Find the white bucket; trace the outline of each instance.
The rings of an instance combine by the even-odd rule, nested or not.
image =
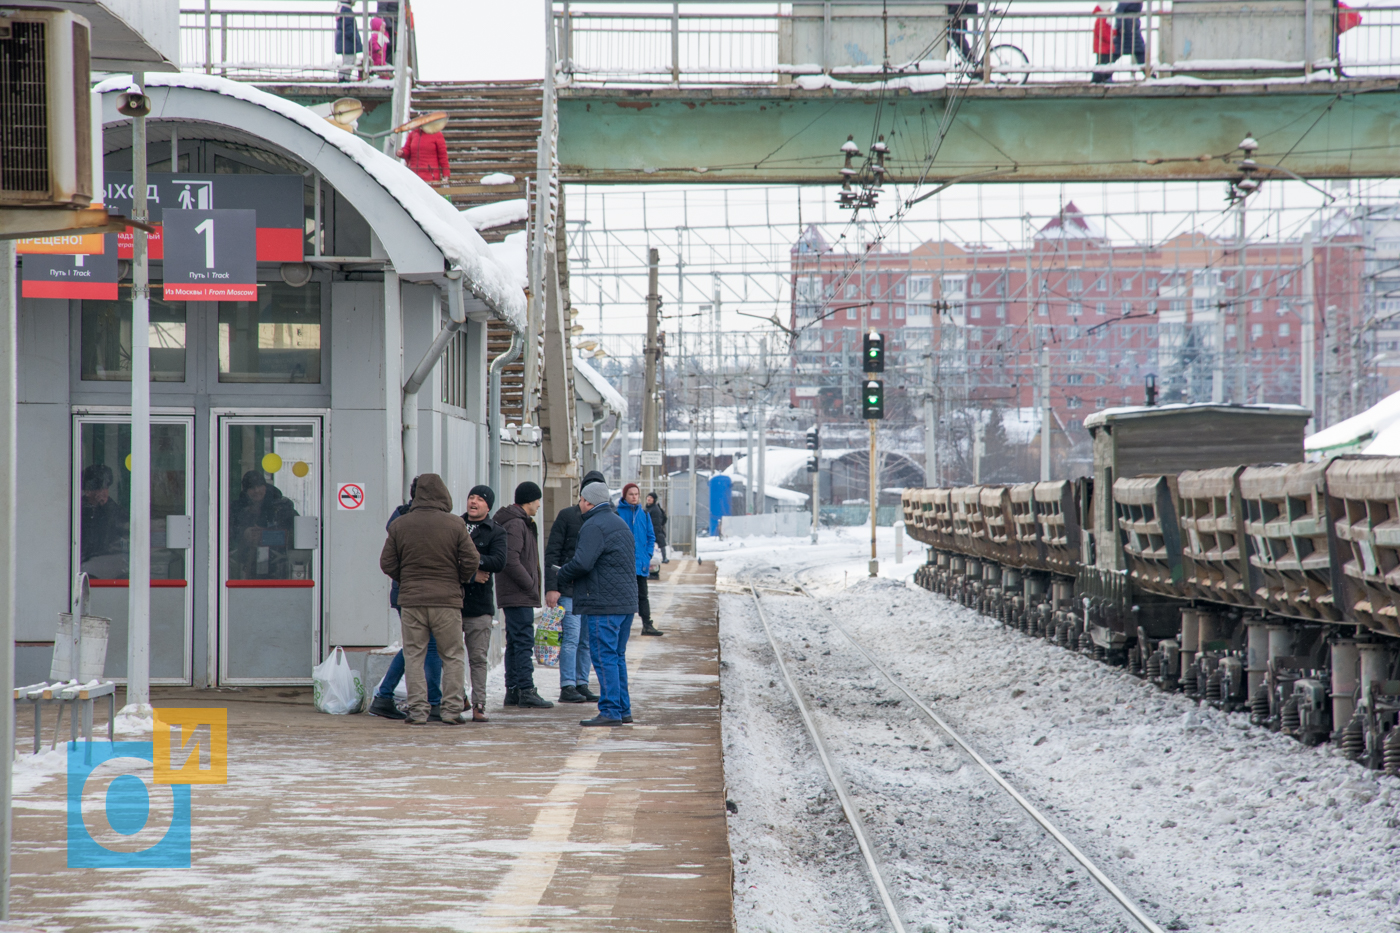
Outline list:
[[[84,683],[103,678],[111,620],[104,617],[82,616],[79,680]],[[71,662],[72,638],[72,614],[60,612],[49,680],[54,682],[72,679]]]

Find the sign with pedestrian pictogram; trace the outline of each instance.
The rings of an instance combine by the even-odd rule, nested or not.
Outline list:
[[[337,506],[339,510],[358,511],[363,511],[365,499],[364,483],[338,483],[337,488]]]
[[[257,301],[256,212],[251,210],[165,210],[164,228],[167,234],[164,255],[164,283],[163,298],[167,301]]]
[[[149,173],[148,178],[148,221],[156,227],[156,232],[148,236],[148,255],[151,260],[163,259],[166,239],[163,232],[165,210],[205,210],[225,208],[251,209],[256,212],[256,259],[265,262],[299,262],[303,260],[305,240],[305,179],[297,175],[167,173]],[[131,173],[110,172],[105,175],[105,205],[109,213],[131,216],[133,182]],[[132,231],[119,234],[119,259],[133,259]]]

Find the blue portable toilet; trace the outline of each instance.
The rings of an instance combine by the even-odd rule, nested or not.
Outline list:
[[[709,535],[717,536],[721,517],[731,514],[731,501],[732,477],[720,474],[712,476],[709,481],[710,516]]]

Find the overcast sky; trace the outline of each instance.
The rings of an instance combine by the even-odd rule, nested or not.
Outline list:
[[[413,6],[419,54],[422,60],[423,79],[430,80],[526,79],[543,77],[545,0],[415,0]]]

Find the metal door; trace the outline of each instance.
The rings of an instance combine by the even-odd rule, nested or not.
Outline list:
[[[127,669],[129,523],[131,428],[129,415],[78,415],[74,420],[72,566],[89,574],[91,585],[90,612],[111,619],[105,676],[124,682]],[[153,416],[151,428],[151,523],[150,682],[160,684],[192,684],[193,597],[189,574],[195,560],[192,508],[193,494],[192,417]]]
[[[320,417],[245,416],[227,415],[218,418],[218,622],[219,682],[224,683],[290,684],[311,682],[311,668],[319,661],[321,605],[320,527],[323,481]]]

